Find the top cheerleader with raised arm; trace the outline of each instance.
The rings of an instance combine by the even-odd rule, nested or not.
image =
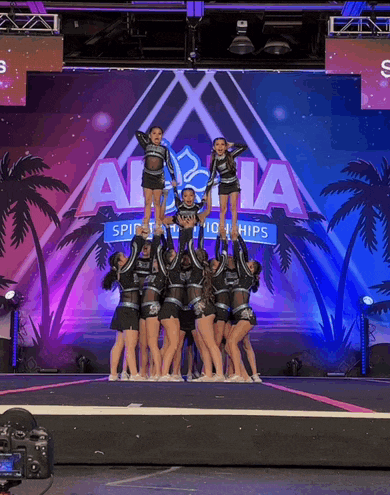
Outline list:
[[[234,159],[240,154],[244,152],[248,147],[244,144],[237,144],[228,142],[224,137],[219,137],[213,140],[213,149],[211,159],[210,175],[207,183],[205,195],[207,195],[213,185],[217,171],[220,176],[220,180],[218,192],[220,200],[220,228],[224,228],[228,200],[230,197],[230,203],[232,218],[232,228],[237,227],[237,213],[238,195],[241,189],[237,175],[236,165]]]
[[[145,153],[144,157],[145,161],[142,179],[142,186],[145,200],[143,226],[149,231],[149,225],[151,213],[151,208],[152,202],[154,203],[156,224],[160,226],[161,222],[160,203],[161,195],[165,185],[164,170],[164,161],[167,166],[172,179],[172,185],[176,191],[176,182],[173,165],[170,158],[169,150],[161,144],[163,133],[162,127],[154,126],[149,130],[149,135],[139,131],[136,132],[136,138],[143,149]]]

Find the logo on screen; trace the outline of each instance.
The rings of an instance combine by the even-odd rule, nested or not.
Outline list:
[[[6,61],[4,60],[0,60],[0,74],[5,74],[7,69]]]

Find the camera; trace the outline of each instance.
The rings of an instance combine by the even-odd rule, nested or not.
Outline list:
[[[29,412],[23,409],[15,408],[7,411],[2,415],[0,415],[0,480],[10,480],[21,481],[25,479],[45,479],[51,476],[53,469],[53,444],[50,436],[45,428],[37,426],[35,419]]]

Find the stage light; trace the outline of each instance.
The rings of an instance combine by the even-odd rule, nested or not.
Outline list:
[[[250,53],[254,51],[254,46],[250,39],[246,35],[248,25],[247,21],[239,20],[237,23],[237,36],[233,40],[231,44],[228,49],[232,53],[240,55],[244,55]]]
[[[9,307],[12,309],[16,309],[20,306],[24,299],[23,295],[19,292],[14,290],[10,290],[5,294],[5,298]]]
[[[291,48],[288,42],[284,40],[273,39],[269,39],[266,43],[263,49],[264,52],[274,55],[283,55],[291,51]]]
[[[361,303],[362,303],[367,306],[371,306],[374,302],[374,300],[369,296],[363,296],[361,299]]]

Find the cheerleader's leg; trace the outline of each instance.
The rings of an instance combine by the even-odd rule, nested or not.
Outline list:
[[[110,355],[110,373],[112,377],[117,377],[118,373],[118,367],[121,355],[124,348],[125,344],[124,336],[122,331],[116,331],[116,340],[111,350]]]
[[[218,346],[216,344],[214,337],[213,322],[215,317],[214,313],[210,315],[201,317],[196,320],[197,330],[201,335],[211,355],[213,363],[215,367],[216,371],[216,375],[223,376],[223,371],[222,356]],[[207,377],[211,377],[213,373],[205,373]]]
[[[149,226],[151,214],[151,210],[153,198],[153,189],[143,188],[144,200],[144,213],[143,224],[145,229],[149,230]]]
[[[241,356],[238,344],[249,332],[253,326],[248,320],[239,320],[233,328],[228,338],[228,347],[231,358],[233,362],[234,374],[239,376],[241,372]]]
[[[130,375],[133,377],[137,375],[137,368],[135,351],[139,335],[139,331],[130,329],[124,331],[124,335],[126,346],[126,361],[128,366],[130,370]]]
[[[141,318],[139,321],[139,374],[145,378],[147,374],[148,358],[148,348],[147,335],[146,324],[145,319]]]
[[[168,341],[168,345],[165,351],[162,364],[162,376],[164,377],[169,374],[170,369],[173,359],[174,355],[179,344],[180,324],[178,318],[170,317],[172,318],[160,320],[164,327]]]
[[[229,195],[230,199],[230,207],[232,218],[232,229],[238,228],[237,227],[237,216],[238,216],[237,212],[238,202],[239,192],[234,192]]]
[[[224,194],[220,194],[222,195],[219,195],[220,209],[220,228],[225,228],[225,221],[227,210],[227,205],[229,196]]]
[[[153,201],[154,207],[155,221],[156,227],[161,226],[162,221],[161,218],[161,207],[160,203],[161,199],[162,191],[161,189],[157,189],[153,190]]]
[[[146,318],[146,322],[147,344],[151,353],[153,361],[153,376],[157,377],[161,377],[161,363],[162,363],[160,351],[158,346],[158,342],[160,327],[160,322],[157,317],[152,317]]]

